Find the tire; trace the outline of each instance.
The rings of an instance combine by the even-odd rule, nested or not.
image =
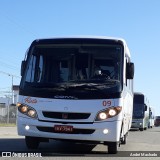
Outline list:
[[[32,137],[26,136],[25,139],[26,145],[28,149],[37,149],[39,147],[40,141],[38,137]]]
[[[127,135],[128,133],[126,133],[125,135],[122,135],[123,132],[123,123],[121,128],[121,133],[120,133],[120,144],[126,144],[126,138],[127,138]],[[129,128],[129,127],[128,127]],[[121,135],[122,135],[122,136]]]
[[[148,129],[152,128],[151,127],[150,122],[148,125]]]
[[[139,128],[140,131],[143,131],[145,129],[143,128]]]
[[[127,140],[127,135],[123,135],[125,136],[121,139],[121,144],[126,144]]]
[[[118,151],[118,143],[117,142],[113,142],[109,144],[108,145],[108,153],[111,154],[116,154]]]

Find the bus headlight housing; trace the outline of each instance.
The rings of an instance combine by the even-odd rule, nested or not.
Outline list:
[[[19,103],[17,103],[18,110],[19,112],[28,116],[32,118],[37,118],[38,117],[37,114],[36,110],[33,108],[27,105]]]
[[[109,118],[111,118],[117,115],[121,112],[122,108],[123,107],[118,106],[116,107],[114,107],[108,108],[99,112],[96,117],[95,121],[101,121],[105,120]]]
[[[105,112],[101,112],[100,114],[99,112],[99,117],[102,121],[103,120],[107,119],[107,114]]]

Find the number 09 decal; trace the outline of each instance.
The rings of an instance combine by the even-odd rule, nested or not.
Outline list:
[[[111,101],[110,100],[106,101],[104,100],[102,103],[103,106],[111,106]]]

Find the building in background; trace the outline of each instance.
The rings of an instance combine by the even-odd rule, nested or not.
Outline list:
[[[13,85],[12,89],[13,95],[12,99],[13,97],[13,104],[16,104],[18,100],[19,90],[19,85]]]
[[[2,97],[0,97],[0,123],[16,123],[16,113],[17,115],[16,109],[16,105],[18,98],[19,90],[19,86],[17,85],[13,85],[12,90],[12,94],[9,94]]]

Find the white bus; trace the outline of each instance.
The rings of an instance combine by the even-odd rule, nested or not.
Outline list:
[[[151,107],[149,109],[149,128],[153,128],[154,127],[155,115],[154,109],[155,108]]]
[[[123,39],[102,37],[83,37],[69,38],[64,38],[42,39],[34,40],[27,52],[25,60],[22,62],[21,73],[22,77],[20,87],[18,109],[18,121],[17,119],[18,134],[26,137],[25,138],[26,144],[29,149],[34,149],[38,148],[40,142],[47,141],[50,139],[61,140],[69,140],[84,143],[101,143],[108,146],[108,153],[117,153],[120,143],[125,144],[126,142],[126,137],[131,126],[133,106],[133,85],[134,65],[130,59],[130,53],[125,41]]]
[[[149,107],[150,109],[149,101],[146,96],[143,93],[137,92],[134,93],[134,98],[133,113],[132,126],[130,127],[134,128],[138,128],[140,131],[147,130],[145,129],[149,128]]]

